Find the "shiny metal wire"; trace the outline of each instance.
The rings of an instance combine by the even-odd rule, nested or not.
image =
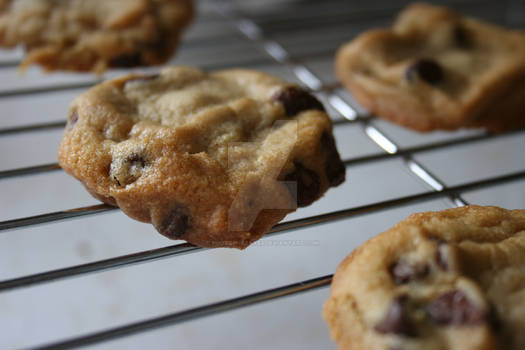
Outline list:
[[[173,325],[192,320],[257,304],[279,298],[308,291],[327,286],[331,283],[332,275],[328,275],[256,293],[238,297],[162,316],[106,330],[99,332],[33,348],[43,350],[54,350],[67,349],[94,344],[162,327]]]
[[[277,224],[265,238],[291,230],[303,228],[381,211],[415,203],[448,196],[456,196],[460,193],[519,180],[525,179],[525,171],[446,188],[441,191],[429,191],[414,195],[407,196],[346,209]],[[12,279],[0,281],[0,292],[11,290],[83,275],[161,259],[200,251],[204,249],[187,243],[183,243],[161,248],[135,253],[75,266],[35,274]],[[83,215],[90,215],[116,209],[105,205],[94,206],[75,209],[70,212],[82,213],[75,216],[67,216],[63,212],[45,214],[49,221],[53,221],[76,217]],[[21,219],[24,225],[36,225],[42,223],[42,219],[38,216]],[[21,227],[18,223],[6,222],[10,225],[0,223],[0,230],[5,229],[1,226],[9,228]]]

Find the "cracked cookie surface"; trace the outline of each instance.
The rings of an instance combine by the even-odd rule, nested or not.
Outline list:
[[[414,214],[387,231],[370,240],[350,254],[339,266],[332,282],[331,294],[324,306],[323,314],[340,349],[381,349],[432,350],[459,349],[463,350],[496,349],[516,350],[525,348],[525,304],[525,210],[507,210],[495,207],[469,206],[442,211]]]
[[[139,220],[152,223],[159,232],[172,239],[182,239],[200,246],[211,247],[223,246],[243,248],[266,233],[287,214],[299,207],[308,205],[323,195],[329,187],[339,185],[345,179],[345,168],[336,149],[331,122],[320,102],[307,92],[296,86],[269,75],[254,71],[236,69],[207,73],[191,67],[168,67],[156,75],[130,75],[100,84],[83,93],[72,103],[67,125],[59,151],[59,163],[68,172],[80,180],[93,195],[107,203],[118,206],[128,215]]]
[[[192,0],[9,0],[0,0],[0,46],[11,47],[21,44],[27,49],[27,56],[20,66],[23,68],[36,62],[48,70],[96,71],[101,73],[108,67],[128,67],[154,65],[166,62],[174,52],[181,32],[188,24],[192,16]]]
[[[453,130],[463,127],[482,127],[494,132],[500,132],[525,126],[525,118],[522,112],[525,107],[525,32],[505,29],[465,16],[445,8],[424,4],[415,4],[402,11],[391,29],[379,29],[365,32],[339,49],[336,59],[336,75],[353,94],[359,103],[378,116],[419,131],[429,131],[437,129]]]

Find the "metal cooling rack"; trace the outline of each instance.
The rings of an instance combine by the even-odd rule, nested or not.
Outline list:
[[[369,115],[357,105],[333,78],[331,64],[335,50],[339,45],[366,28],[387,24],[395,12],[407,2],[386,2],[375,0],[364,3],[341,1],[286,1],[265,6],[258,2],[200,2],[197,22],[189,33],[173,63],[180,64],[192,63],[207,69],[215,69],[238,66],[264,70],[301,84],[317,95],[326,105],[333,120],[338,144],[348,169],[348,181],[353,182],[353,175],[366,167],[377,166],[379,173],[389,171],[387,165],[393,162],[419,186],[401,195],[379,194],[360,205],[340,206],[341,200],[332,206],[327,202],[321,211],[303,209],[275,227],[264,239],[302,233],[306,229],[315,229],[318,236],[328,224],[345,223],[336,227],[353,230],[356,219],[369,215],[380,221],[385,212],[400,208],[420,208],[437,199],[445,207],[461,206],[472,203],[495,204],[508,207],[525,205],[525,159],[523,155],[525,131],[520,130],[501,135],[490,135],[478,130],[420,135],[402,129]],[[30,70],[26,78],[17,77],[16,68],[21,52],[0,52],[0,115],[2,119],[0,138],[16,144],[18,137],[34,137],[59,130],[65,125],[65,119],[50,115],[31,117],[23,114],[26,102],[45,106],[68,94],[76,94],[99,81],[94,76],[59,74],[44,76],[37,70]],[[62,349],[99,343],[189,321],[329,286],[332,274],[325,275],[222,300],[124,324],[39,345],[34,348]],[[6,278],[0,281],[0,311],[4,294],[8,300],[15,292],[21,293],[28,287],[45,288],[45,284],[156,260],[209,250],[183,243],[164,246],[41,272]],[[76,218],[80,220],[117,209],[103,204],[96,204],[0,221],[1,238],[33,229],[35,236],[44,222],[55,226],[65,219]],[[513,2],[465,1],[446,1],[446,3],[478,16],[519,27],[523,24],[523,8]],[[55,162],[42,163],[33,161],[27,165],[0,168],[0,181],[21,181],[61,170]],[[367,152],[355,152],[348,156],[344,148],[353,143],[345,134],[346,130],[368,146]],[[354,194],[345,187],[330,190],[339,199]],[[8,162],[12,154],[8,149],[2,157]],[[108,79],[123,72],[109,72]],[[34,346],[33,341],[22,346]]]

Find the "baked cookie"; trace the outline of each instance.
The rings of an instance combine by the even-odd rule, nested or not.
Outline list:
[[[152,223],[160,233],[172,239],[182,239],[203,247],[245,247],[266,233],[287,214],[318,199],[331,186],[338,186],[345,179],[345,168],[340,159],[332,134],[331,122],[322,105],[316,98],[298,87],[266,74],[248,70],[236,69],[208,73],[189,67],[169,67],[156,76],[131,75],[99,84],[81,95],[73,102],[59,152],[59,163],[68,172],[80,180],[94,196],[111,205],[117,205],[128,215],[138,220]]]
[[[495,207],[469,206],[442,211],[414,214],[387,231],[370,240],[347,257],[338,268],[332,283],[331,295],[325,304],[323,314],[340,349],[368,349],[441,350],[451,349],[470,350],[496,349],[516,350],[525,349],[525,218],[525,210],[507,210]]]
[[[483,127],[495,133],[525,126],[525,32],[503,29],[459,14],[451,10],[425,4],[415,4],[402,11],[391,29],[382,29],[365,32],[341,48],[337,54],[335,66],[337,76],[354,95],[358,102],[378,116],[419,131],[429,131],[437,129],[453,130],[462,127]]]
[[[93,70],[100,73],[108,67],[129,67],[161,64],[171,57],[179,40],[180,33],[188,24],[192,16],[192,0],[4,0],[0,0],[0,46],[13,47],[20,44],[24,45],[28,53],[21,65],[22,69],[33,63],[41,64],[48,71],[57,70],[88,71]]]

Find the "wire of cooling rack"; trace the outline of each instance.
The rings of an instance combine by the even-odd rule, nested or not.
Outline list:
[[[274,299],[313,290],[322,287],[328,286],[332,279],[332,275],[328,275],[305,281],[263,291],[194,308],[150,319],[88,335],[81,337],[46,345],[34,349],[52,349],[56,350],[94,344],[147,330],[180,323],[222,312],[231,311],[239,308],[253,305]]]
[[[346,209],[285,222],[277,225],[265,236],[267,238],[290,230],[322,224],[350,218],[410,204],[447,196],[451,196],[455,194],[523,179],[525,175],[524,171],[480,181],[472,182],[458,186],[449,187],[440,191],[429,191],[417,194],[374,203],[368,205]],[[205,249],[186,243],[170,246],[112,258],[70,267],[7,280],[0,281],[0,292],[31,286],[42,283],[55,281],[67,278],[76,277],[90,273],[100,272],[121,267],[195,252]],[[107,209],[114,210],[115,208],[101,205],[91,211],[86,211],[85,215],[89,215],[99,213]],[[65,219],[63,215],[54,217],[53,221]],[[14,222],[9,228],[20,228]],[[39,224],[42,222],[33,222],[29,225]],[[8,225],[4,225],[0,230]]]
[[[437,198],[449,198],[452,207],[468,204],[461,194],[474,190],[525,179],[525,171],[520,171],[501,176],[494,176],[480,181],[470,181],[454,186],[447,186],[413,157],[415,154],[507,136],[483,134],[430,143],[420,146],[401,148],[381,129],[370,123],[370,115],[360,115],[356,108],[332,91],[339,85],[326,85],[301,62],[312,56],[291,55],[279,42],[265,37],[264,31],[254,21],[239,14],[227,3],[221,3],[220,12],[237,26],[241,33],[259,45],[278,63],[291,67],[296,75],[311,91],[325,94],[330,105],[347,119],[333,123],[335,127],[347,123],[358,123],[364,135],[381,148],[383,152],[344,160],[346,167],[392,158],[401,158],[407,170],[430,189],[422,193],[381,201],[358,207],[354,207],[277,224],[267,236],[281,234],[293,230],[355,217]],[[42,346],[37,348],[62,349],[91,344],[174,324],[299,293],[329,285],[332,276],[328,275],[313,279],[190,309],[79,337]],[[0,281],[0,292],[36,285],[132,265],[204,250],[187,243],[160,248],[136,253],[2,281]],[[0,222],[0,233],[4,234],[10,230],[88,215],[95,215],[117,209],[106,205],[96,205]],[[82,89],[92,85],[97,82],[58,85],[40,88],[15,90],[0,92],[0,98],[27,94],[44,93],[69,89]],[[0,171],[0,180],[14,177],[34,175],[38,173],[61,170],[56,163],[51,163],[22,168]],[[63,121],[58,121],[31,125],[0,129],[0,136],[18,133],[42,131],[65,126]],[[260,61],[234,63],[247,67],[256,67]],[[518,130],[509,134],[521,133],[525,134],[525,130]],[[219,66],[205,67],[210,69],[223,68]]]

